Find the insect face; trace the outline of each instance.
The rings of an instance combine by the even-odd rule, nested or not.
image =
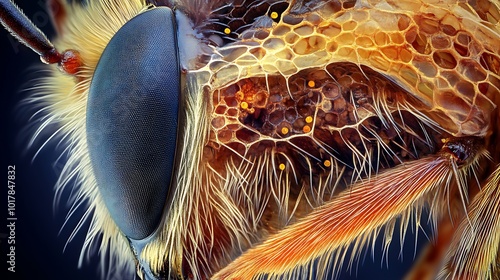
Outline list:
[[[45,59],[61,64],[40,86],[40,99],[51,123],[59,123],[69,157],[58,187],[60,192],[71,179],[78,181],[73,192],[76,205],[84,201],[92,214],[86,245],[99,240],[101,255],[112,254],[117,273],[136,273],[147,279],[185,278],[194,279],[254,279],[258,278],[327,279],[354,265],[366,247],[381,243],[384,255],[397,235],[401,241],[409,230],[418,231],[424,221],[420,217],[425,211],[439,241],[429,247],[410,273],[409,278],[488,279],[498,276],[500,233],[500,177],[498,140],[500,91],[500,5],[497,1],[436,3],[429,1],[233,1],[126,1],[99,0],[76,6],[53,0],[66,12],[54,13],[59,36],[53,49],[50,42],[19,36]]]

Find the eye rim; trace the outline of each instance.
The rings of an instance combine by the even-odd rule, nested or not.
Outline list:
[[[167,7],[152,7],[133,18],[123,26],[117,32],[110,41],[103,52],[95,70],[89,90],[89,94],[87,106],[87,142],[89,154],[100,194],[109,212],[117,226],[132,244],[134,249],[140,249],[141,252],[143,246],[138,246],[145,240],[151,240],[162,226],[172,204],[172,197],[176,187],[175,183],[180,152],[182,149],[183,125],[185,121],[184,107],[185,108],[184,88],[182,85],[185,79],[180,69],[178,44],[177,35],[177,23],[173,11]],[[167,190],[165,195],[159,197],[165,197],[160,211],[155,223],[154,227],[149,227],[147,234],[130,234],[129,230],[124,230],[123,227],[124,222],[117,221],[116,216],[106,202],[106,197],[99,185],[99,181],[97,173],[100,173],[95,166],[97,162],[95,152],[92,151],[89,127],[91,111],[93,107],[91,103],[96,94],[95,85],[100,78],[100,72],[103,67],[101,63],[112,45],[122,33],[124,29],[128,28],[139,19],[152,15],[154,13],[159,13],[167,17],[167,23],[171,38],[170,44],[166,44],[168,50],[174,50],[168,58],[164,57],[165,61],[171,60],[174,56],[173,63],[166,63],[173,67],[174,71],[165,67],[164,71],[174,75],[176,83],[170,83],[173,79],[165,81],[161,84],[168,84],[167,92],[162,92],[167,100],[175,100],[176,113],[171,115],[173,118],[175,114],[175,127],[170,131],[175,131],[173,145],[168,146],[169,152],[169,160],[171,167],[168,171],[169,183],[162,188]],[[160,26],[157,20],[144,20],[155,23],[150,26]],[[174,84],[173,88],[177,90],[172,90],[171,84]],[[127,199],[128,203],[134,199]],[[160,28],[165,28],[165,25]]]

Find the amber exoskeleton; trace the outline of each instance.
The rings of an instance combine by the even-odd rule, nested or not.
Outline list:
[[[140,1],[90,0],[79,5],[53,0],[51,5],[58,36],[53,43],[58,50],[72,50],[54,58],[42,54],[46,61],[60,63],[33,94],[49,119],[44,126],[57,122],[70,154],[58,189],[74,188],[75,205],[85,200],[93,213],[87,240],[100,239],[101,255],[112,254],[114,269],[123,275],[136,271],[146,279],[182,278],[203,279],[322,279],[334,276],[344,267],[353,265],[364,248],[377,245],[386,251],[393,239],[402,239],[408,230],[418,230],[423,222],[433,225],[433,241],[417,259],[408,279],[498,279],[500,275],[500,112],[500,3],[496,0],[330,0]],[[170,168],[157,170],[164,157],[171,157]],[[150,41],[149,30],[158,30],[163,39]],[[72,178],[80,184],[64,186]],[[421,220],[422,212],[428,212],[428,219]],[[166,54],[150,58],[167,48]],[[165,133],[168,139],[154,140]]]

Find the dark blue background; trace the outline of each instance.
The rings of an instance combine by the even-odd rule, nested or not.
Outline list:
[[[16,255],[16,274],[7,272],[6,239],[1,235],[1,278],[9,280],[20,279],[83,279],[98,279],[97,259],[84,263],[82,269],[77,268],[79,252],[83,243],[84,231],[62,251],[77,221],[73,220],[61,231],[67,211],[64,207],[64,195],[61,209],[53,210],[54,185],[64,162],[55,162],[62,151],[62,147],[56,148],[55,142],[49,145],[33,160],[35,153],[46,137],[42,137],[31,150],[26,148],[31,134],[29,118],[33,111],[28,111],[19,104],[28,94],[22,90],[30,86],[29,81],[40,75],[32,66],[41,66],[38,56],[29,49],[19,44],[4,30],[0,27],[0,71],[2,107],[2,166],[5,184],[0,195],[0,218],[0,234],[6,234],[7,190],[7,165],[16,165]],[[36,21],[41,29],[48,33],[53,34],[48,15],[45,9],[45,1],[33,1],[21,0],[16,2],[32,20]]]
[[[74,219],[61,231],[67,211],[64,202],[64,195],[60,207],[53,211],[54,185],[64,161],[56,162],[63,148],[52,144],[46,146],[36,158],[32,160],[37,148],[44,141],[39,141],[32,150],[26,148],[29,137],[29,116],[33,111],[29,112],[18,104],[28,95],[22,89],[30,86],[27,82],[40,75],[30,66],[41,66],[38,56],[27,48],[15,43],[5,30],[0,30],[0,71],[2,107],[2,167],[7,178],[7,165],[16,165],[16,215],[18,219],[16,226],[16,273],[4,274],[7,270],[6,257],[6,240],[3,236],[7,231],[6,227],[7,187],[2,188],[4,193],[0,194],[2,219],[0,230],[0,238],[2,249],[1,256],[0,275],[7,275],[7,279],[40,279],[44,280],[73,279],[99,279],[97,258],[86,261],[81,269],[76,268],[86,228],[63,250],[72,230],[78,221]],[[361,262],[356,274],[356,269],[351,273],[344,273],[337,279],[400,279],[412,262],[414,249],[413,236],[406,239],[403,263],[398,257],[400,248],[396,240],[391,247],[388,270],[386,264],[381,265],[381,256],[377,255],[374,262],[369,252]],[[31,19],[35,20],[45,32],[52,34],[52,29],[48,20],[48,16],[44,9],[44,1],[20,0],[16,1]],[[423,237],[420,243],[426,242]],[[380,251],[380,244],[376,251]]]

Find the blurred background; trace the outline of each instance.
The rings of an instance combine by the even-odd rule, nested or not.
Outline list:
[[[31,149],[27,147],[37,123],[29,118],[34,111],[20,105],[21,101],[27,97],[29,92],[25,90],[31,86],[30,82],[40,76],[43,66],[36,54],[20,44],[5,31],[0,29],[0,85],[2,100],[2,166],[5,178],[7,174],[7,165],[16,166],[16,248],[16,273],[6,273],[7,238],[7,187],[2,187],[0,210],[2,220],[0,228],[1,262],[2,275],[7,275],[7,279],[32,279],[51,280],[68,279],[81,280],[101,279],[96,256],[84,261],[82,267],[78,269],[78,261],[88,225],[87,223],[71,242],[65,245],[82,214],[78,213],[63,227],[69,206],[64,203],[68,193],[62,196],[61,205],[53,206],[55,182],[64,165],[64,157],[59,158],[64,149],[54,141],[43,147],[34,159],[35,154],[53,130],[49,131],[39,139]],[[336,279],[401,279],[413,261],[415,248],[414,236],[407,236],[402,256],[397,239],[392,243],[388,258],[389,264],[383,262],[379,242],[373,259],[370,250],[363,255],[358,265],[349,272],[344,273]],[[45,0],[17,0],[16,2],[25,12],[51,39],[54,35],[49,16],[45,9]],[[426,242],[425,236],[420,231],[418,249]],[[129,279],[125,276],[121,279]]]

